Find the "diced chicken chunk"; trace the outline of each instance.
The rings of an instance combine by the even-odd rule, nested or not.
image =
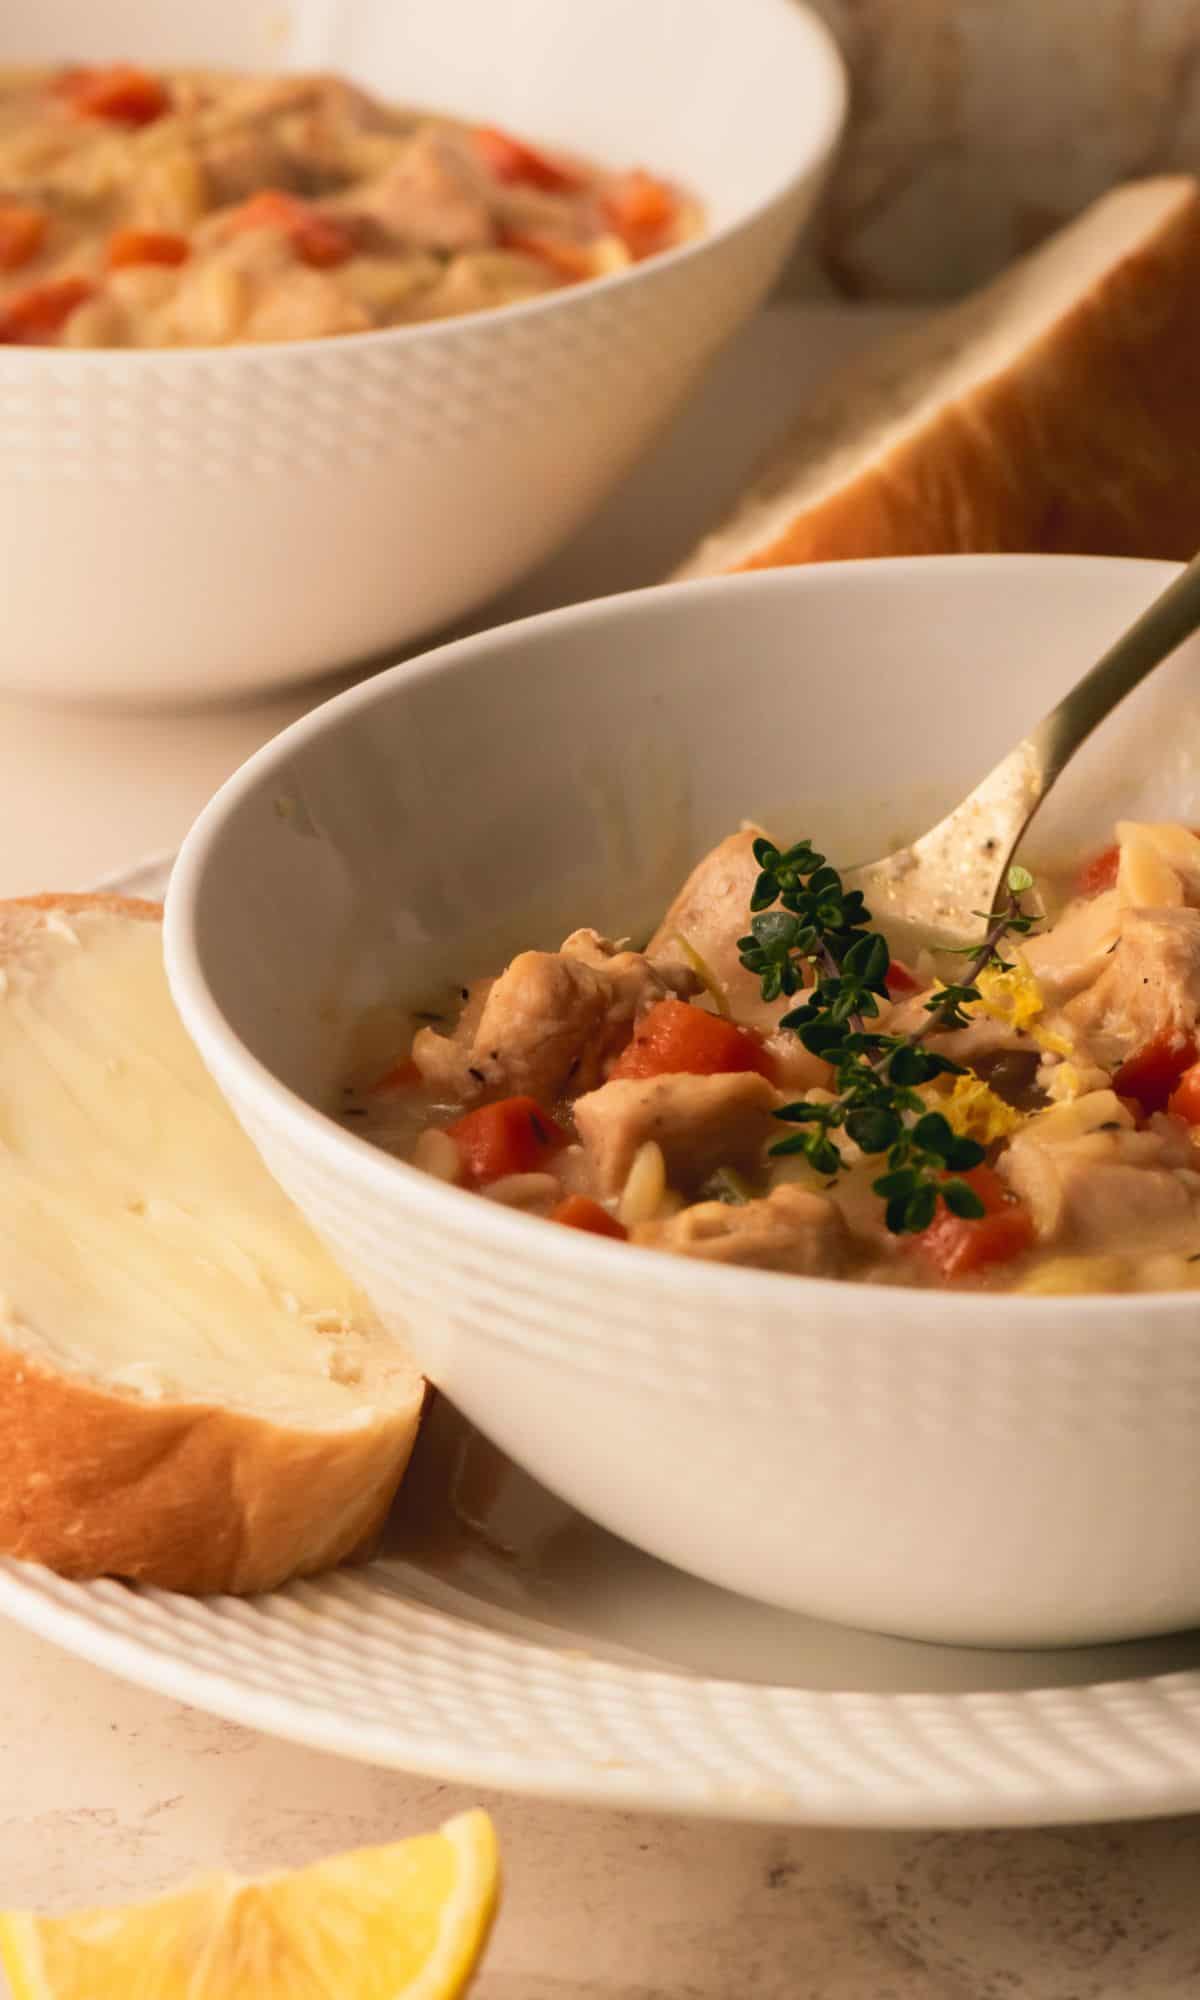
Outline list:
[[[431,128],[416,134],[393,165],[360,195],[353,197],[353,212],[373,220],[390,239],[410,247],[450,252],[485,248],[495,242],[495,227],[483,188],[463,157],[444,136]]]
[[[1111,1249],[1114,1243],[1133,1242],[1140,1248],[1194,1248],[1200,1240],[1200,1175],[1191,1170],[1195,1156],[1188,1135],[1170,1120],[1156,1118],[1148,1129],[1138,1130],[1120,1098],[1107,1089],[1054,1108],[1031,1121],[1012,1141],[999,1167],[1015,1194],[1030,1208],[1039,1240],[1073,1247]]]
[[[522,952],[486,990],[478,1015],[469,1007],[453,1038],[425,1028],[414,1039],[412,1054],[424,1081],[448,1098],[467,1103],[489,1095],[528,1094],[548,1103],[564,1095],[593,1090],[602,1082],[606,1061],[628,1041],[639,1013],[670,994],[685,998],[699,986],[687,967],[651,964],[643,954],[621,950],[592,930],[572,933],[559,953]]]
[[[824,1196],[793,1186],[782,1186],[767,1197],[739,1205],[710,1202],[697,1204],[666,1220],[639,1225],[631,1234],[635,1243],[709,1261],[803,1275],[836,1276],[845,1266],[849,1244],[845,1224],[836,1206]]]
[[[1096,979],[1120,932],[1120,907],[1114,890],[1071,904],[1054,925],[1021,941],[1020,953],[1038,980],[1048,1010],[1063,1004]]]
[[[333,274],[298,266],[289,271],[286,284],[263,284],[242,325],[243,338],[256,341],[286,341],[368,330],[373,323],[365,309],[346,293]]]
[[[297,168],[277,134],[269,127],[231,123],[198,144],[196,158],[212,203],[221,208],[249,197],[264,187],[293,188],[298,182]]]
[[[768,1028],[774,1025],[780,1009],[762,1003],[758,980],[741,966],[736,943],[749,929],[751,896],[760,871],[752,851],[753,843],[764,830],[750,825],[722,841],[696,865],[679,892],[647,948],[650,959],[678,958],[682,938],[702,959],[728,1000],[733,1016],[745,1024]]]
[[[829,1085],[832,1071],[827,1063],[807,1050],[794,1031],[778,1029],[763,1036],[763,1048],[773,1067],[773,1073],[780,1088],[792,1096]],[[797,1005],[798,1001],[788,1001],[787,1006]]]
[[[704,1076],[673,1074],[648,1079],[612,1081],[580,1098],[574,1107],[576,1124],[602,1195],[615,1195],[622,1189],[640,1146],[652,1140],[662,1149],[669,1185],[683,1191],[695,1190],[719,1165],[753,1171],[773,1130],[773,1112],[782,1099],[766,1079],[753,1072]]]
[[[233,86],[225,98],[198,118],[198,159],[214,201],[221,205],[242,200],[267,186],[317,192],[344,177],[345,134],[378,123],[382,110],[354,85],[328,75],[300,75],[252,80]]]
[[[749,930],[751,898],[760,870],[753,854],[753,842],[764,834],[761,827],[750,825],[725,839],[695,866],[646,949],[655,962],[681,955],[681,941],[700,957],[737,1022],[762,1030],[781,1086],[794,1093],[829,1082],[829,1066],[809,1053],[793,1033],[776,1031],[779,1018],[798,1003],[792,997],[769,1003],[762,1000],[759,980],[742,966],[736,944]]]
[[[1143,908],[1200,904],[1200,841],[1195,832],[1177,823],[1145,823],[1118,821],[1116,828],[1119,856],[1116,896],[1121,905]]]
[[[1182,1045],[1194,1034],[1200,1014],[1200,912],[1182,907],[1157,909],[1127,909],[1121,912],[1119,935],[1097,978],[1064,1006],[1061,1016],[1086,1056],[1111,1069],[1159,1038]]]
[[[700,991],[701,981],[689,967],[667,956],[654,963],[647,954],[621,948],[592,929],[580,929],[569,935],[561,947],[562,955],[579,961],[602,973],[611,990],[611,1019],[614,1026],[632,1023],[651,1006],[665,997],[687,999]]]
[[[585,964],[557,953],[527,952],[516,957],[489,990],[472,1045],[460,1053],[458,1094],[465,1100],[478,1095],[528,1094],[547,1102],[565,1092],[575,1068],[587,1087],[598,1080],[603,1023],[609,1003],[609,992],[598,974]],[[427,1029],[414,1038],[413,1058],[426,1077],[431,1043],[444,1040]]]
[[[350,176],[360,134],[399,134],[406,124],[411,128],[412,117],[377,102],[349,82],[332,76],[312,79],[315,88],[296,102],[279,124],[280,133],[297,168],[301,187],[315,195],[342,186]]]
[[[410,303],[417,318],[449,318],[540,295],[556,288],[558,281],[548,265],[507,248],[486,248],[458,252],[447,261],[438,258],[436,280],[411,294]],[[435,255],[409,249],[404,267]]]

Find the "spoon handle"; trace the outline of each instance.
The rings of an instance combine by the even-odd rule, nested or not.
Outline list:
[[[1039,804],[1070,759],[1101,721],[1159,664],[1200,626],[1200,558],[1199,554],[1113,644],[1098,662],[1037,725],[1027,739],[1037,755],[1041,773]]]

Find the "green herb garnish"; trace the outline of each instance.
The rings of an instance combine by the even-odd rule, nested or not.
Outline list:
[[[885,1203],[887,1228],[895,1234],[917,1233],[931,1224],[941,1204],[957,1217],[979,1218],[985,1211],[978,1194],[961,1175],[984,1160],[985,1149],[957,1133],[918,1093],[938,1076],[966,1074],[964,1067],[922,1045],[931,1033],[967,1025],[966,1008],[981,997],[974,980],[993,961],[1005,934],[1027,932],[1034,921],[1019,900],[1034,884],[1025,868],[1010,868],[1005,909],[988,918],[985,938],[970,950],[963,981],[941,987],[925,1004],[929,1020],[907,1037],[888,1036],[870,1027],[887,992],[890,951],[859,891],[846,889],[839,872],[806,840],[782,851],[761,837],[752,848],[761,870],[752,897],[751,932],[737,943],[742,964],[759,978],[764,1001],[805,993],[802,1003],[783,1016],[780,1025],[833,1068],[835,1096],[830,1103],[789,1103],[774,1114],[783,1122],[805,1127],[772,1145],[772,1155],[803,1154],[818,1174],[836,1179],[845,1164],[831,1134],[841,1129],[865,1155],[885,1157],[886,1170],[871,1185]]]

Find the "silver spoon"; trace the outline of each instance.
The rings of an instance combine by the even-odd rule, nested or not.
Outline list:
[[[1199,554],[1041,721],[983,779],[951,813],[910,845],[847,873],[846,884],[861,891],[876,921],[917,929],[931,942],[960,942],[978,934],[980,914],[994,911],[1018,844],[1061,773],[1090,734],[1138,684],[1200,626],[1200,558]]]

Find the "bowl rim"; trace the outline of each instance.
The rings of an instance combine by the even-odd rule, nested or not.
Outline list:
[[[722,224],[631,266],[524,300],[443,319],[289,341],[233,342],[223,346],[70,349],[33,345],[0,346],[0,379],[21,369],[186,367],[230,365],[231,357],[305,356],[330,350],[370,353],[465,335],[465,331],[478,325],[507,324],[567,310],[575,298],[616,291],[701,258],[742,235],[779,207],[787,206],[814,172],[830,159],[844,131],[849,105],[849,75],[835,36],[808,0],[739,0],[739,6],[770,10],[796,34],[802,62],[819,85],[812,115],[800,132],[803,142],[798,160],[768,192]]]
[[[200,888],[230,812],[276,776],[297,750],[409,683],[456,671],[500,645],[520,644],[522,634],[670,615],[674,603],[738,591],[763,596],[799,594],[818,580],[849,589],[863,567],[885,577],[935,573],[1020,575],[1068,565],[1083,577],[1117,568],[1142,571],[1166,584],[1183,565],[1152,558],[1007,553],[892,557],[805,565],[659,584],[538,613],[428,649],[328,699],[275,735],[225,780],[192,824],[176,859],[165,898],[163,943],[168,982],[185,1027],[217,1080],[236,1073],[238,1091],[265,1125],[283,1131],[297,1152],[343,1161],[361,1189],[382,1202],[401,1196],[410,1212],[434,1225],[463,1224],[492,1251],[525,1263],[535,1242],[540,1258],[583,1280],[611,1286],[628,1246],[583,1231],[546,1228],[544,1221],[435,1179],[340,1124],[283,1083],[237,1034],[214,997],[203,969],[193,921]],[[644,1270],[646,1298],[666,1292],[677,1309],[698,1300],[761,1312],[760,1332],[794,1338],[794,1315],[813,1305],[828,1310],[833,1325],[868,1296],[894,1318],[905,1299],[921,1311],[924,1335],[956,1343],[967,1337],[963,1314],[979,1315],[984,1328],[1037,1336],[1051,1330],[1090,1343],[1093,1320],[1127,1319],[1132,1300],[1138,1314],[1174,1321],[1166,1331],[1190,1345],[1200,1341],[1200,1299],[1194,1291],[1031,1296],[1008,1292],[955,1292],[724,1266],[641,1248],[625,1289],[636,1288],[636,1270]]]

